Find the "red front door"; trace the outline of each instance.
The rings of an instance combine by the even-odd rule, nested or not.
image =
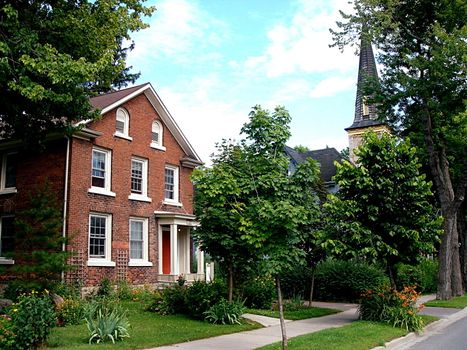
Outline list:
[[[165,229],[162,233],[162,270],[163,274],[171,274],[170,267],[171,254],[170,251],[171,251],[170,246],[170,231],[165,231]]]

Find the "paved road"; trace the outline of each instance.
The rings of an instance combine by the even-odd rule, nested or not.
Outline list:
[[[441,350],[439,349],[448,350],[467,350],[467,318],[463,318],[443,329],[435,332],[427,338],[409,348],[411,350]]]

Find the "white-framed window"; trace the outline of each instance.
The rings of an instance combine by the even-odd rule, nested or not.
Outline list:
[[[115,193],[111,192],[111,151],[99,148],[93,148],[92,153],[91,176],[91,187],[88,192],[106,195],[115,197]]]
[[[151,133],[151,142],[150,147],[165,151],[166,149],[163,145],[163,127],[162,125],[159,121],[155,120],[152,122]]]
[[[10,258],[4,257],[14,252],[15,237],[14,228],[14,216],[10,215],[8,216],[4,216],[0,218],[0,264],[14,264],[14,260]]]
[[[111,252],[112,230],[112,218],[111,214],[91,213],[89,216],[89,230],[88,253],[89,251],[88,266],[115,266],[115,262],[111,262]]]
[[[13,193],[17,192],[16,185],[16,163],[17,153],[7,153],[3,155],[1,161],[0,187],[0,193]]]
[[[180,205],[179,200],[179,168],[174,166],[167,165],[165,168],[164,202],[172,204]]]
[[[148,232],[148,218],[143,218],[131,217],[129,221],[129,266],[152,266],[152,264],[149,260],[149,256],[148,251],[149,251]]]
[[[129,125],[130,119],[129,114],[127,110],[123,108],[118,108],[116,114],[116,129],[114,135],[115,136],[123,138],[130,140],[132,140],[132,139],[129,135]]]
[[[130,184],[131,188],[131,193],[128,199],[137,200],[151,202],[151,199],[147,197],[148,181],[148,160],[143,158],[133,157],[131,160],[131,180]]]

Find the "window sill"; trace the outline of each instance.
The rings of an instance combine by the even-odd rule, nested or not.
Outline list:
[[[152,148],[163,151],[166,151],[166,147],[155,143],[151,143],[150,146]]]
[[[17,189],[15,188],[5,188],[0,190],[0,195],[3,194],[10,194],[17,193]]]
[[[87,262],[87,266],[106,267],[115,267],[116,265],[116,263],[112,261],[101,259],[89,259]]]
[[[133,193],[128,196],[128,199],[136,201],[140,201],[152,203],[152,199],[146,196],[142,195],[134,194]]]
[[[92,187],[88,189],[88,193],[90,193],[102,195],[114,197],[116,197],[116,193],[113,192],[99,187]]]
[[[130,141],[134,140],[133,139],[133,138],[127,135],[115,132],[113,135],[113,136],[124,139]]]
[[[152,267],[153,265],[153,263],[149,261],[146,261],[130,260],[128,264],[128,266],[133,267]]]
[[[165,200],[164,199],[163,204],[179,207],[183,207],[183,204],[179,202]]]
[[[5,257],[0,257],[0,265],[12,265],[16,262],[12,259],[4,258]]]

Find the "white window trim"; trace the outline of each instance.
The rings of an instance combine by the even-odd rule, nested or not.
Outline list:
[[[147,266],[153,266],[153,263],[149,261],[149,236],[148,232],[149,222],[148,218],[134,217],[130,217],[129,224],[128,237],[129,241],[129,255],[130,257],[131,234],[130,229],[131,231],[131,221],[138,221],[143,223],[143,259],[129,259],[128,266],[138,266],[142,267]]]
[[[13,259],[0,256],[0,265],[12,265],[16,262]],[[12,215],[3,215],[5,216],[0,217],[0,239],[1,237],[1,236],[3,220],[4,217],[15,217]]]
[[[91,186],[87,192],[91,193],[103,195],[114,197],[117,194],[111,191],[111,181],[112,177],[111,171],[112,167],[111,164],[112,156],[112,152],[113,151],[97,147],[92,147],[92,154],[95,150],[105,154],[105,177],[104,179],[105,187],[98,187],[92,186],[92,170],[93,156],[91,153]]]
[[[111,261],[112,231],[112,215],[110,214],[97,213],[91,212],[88,219],[88,257],[87,266],[115,267],[116,263],[113,261]],[[90,230],[91,216],[105,217],[106,221],[106,225],[105,248],[105,258],[91,258],[89,253],[90,241]]]
[[[150,147],[156,149],[164,151],[166,151],[166,147],[164,146],[163,145],[163,127],[161,123],[157,120],[154,120],[151,125],[151,140]],[[159,127],[159,142],[155,142],[152,140],[152,136],[153,128],[154,124],[157,124]]]
[[[152,202],[152,199],[148,197],[147,193],[148,187],[148,160],[143,158],[136,157],[132,157],[130,161],[137,161],[142,163],[142,192],[141,194],[133,193],[132,193],[127,197],[131,200],[147,202]],[[131,182],[130,184],[130,192],[131,190]],[[131,173],[130,175],[130,180],[131,178]]]
[[[17,188],[15,187],[5,187],[6,179],[7,158],[10,155],[17,154],[17,152],[9,152],[11,153],[7,153],[3,154],[1,165],[0,186],[0,194],[18,193],[17,192]]]
[[[123,108],[118,108],[116,112],[116,121],[118,121],[119,115],[121,113],[123,113],[124,121],[124,132],[122,133],[118,131],[115,131],[114,136],[125,139],[131,141],[134,139],[129,135],[129,125],[130,119],[129,114],[127,110]]]
[[[179,197],[179,167],[170,165],[166,165],[164,169],[164,199],[163,203],[166,204],[176,206],[183,206],[181,202],[180,204]],[[174,199],[170,199],[165,197],[165,169],[170,169],[174,170]]]

